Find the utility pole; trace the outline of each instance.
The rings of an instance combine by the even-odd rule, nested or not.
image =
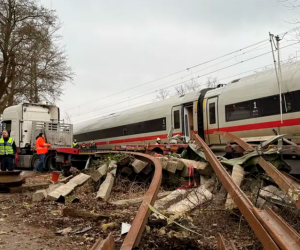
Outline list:
[[[269,32],[269,36],[271,45],[273,59],[275,71],[277,81],[279,90],[280,104],[280,108],[281,124],[283,123],[282,110],[282,104],[281,87],[281,81],[279,79],[277,68],[275,56],[274,52],[274,47],[275,47],[278,51],[278,66],[280,69],[280,74],[281,72],[280,59],[279,52],[279,40],[280,42],[279,36],[276,36],[277,45],[277,49],[274,43],[274,46],[273,48],[274,39],[274,35]]]

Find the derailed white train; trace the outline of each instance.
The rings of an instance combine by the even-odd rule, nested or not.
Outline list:
[[[97,147],[101,149],[110,149],[117,144],[142,144],[155,143],[156,138],[160,137],[163,142],[167,142],[168,132],[173,128],[173,135],[178,134],[185,136],[188,142],[192,130],[197,133],[210,145],[225,144],[227,139],[213,134],[216,130],[231,132],[239,137],[256,137],[274,135],[273,129],[280,134],[287,134],[290,139],[296,143],[300,143],[300,62],[282,65],[282,123],[280,112],[279,90],[274,69],[251,75],[231,82],[226,85],[213,89],[204,89],[198,92],[193,92],[180,96],[174,96],[165,100],[134,108],[105,117],[97,118],[80,123],[74,124],[74,137],[80,143],[95,140]]]

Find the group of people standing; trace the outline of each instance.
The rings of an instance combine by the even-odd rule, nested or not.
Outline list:
[[[2,137],[0,140],[0,149],[1,167],[1,171],[12,171],[13,169],[14,164],[15,160],[15,156],[17,152],[17,148],[14,139],[10,137],[8,131],[3,129],[2,133]],[[37,165],[35,170],[39,172],[43,172],[43,166],[46,154],[48,153],[48,148],[51,144],[46,143],[44,133],[40,133],[36,138],[36,151],[39,156],[39,161]]]
[[[0,140],[0,151],[1,167],[1,171],[12,171],[13,169],[14,164],[15,160],[15,156],[17,152],[17,148],[14,139],[10,137],[10,136],[7,130],[3,130],[2,132],[2,136]],[[39,161],[35,168],[35,170],[39,172],[43,172],[44,170],[44,163],[46,155],[48,152],[48,148],[52,144],[46,143],[45,135],[44,133],[40,133],[36,138],[36,143],[35,141],[36,148],[36,152],[39,156]],[[83,149],[96,149],[97,147],[94,141],[91,141],[90,145],[88,147],[83,143],[80,148]],[[79,148],[79,144],[78,144],[76,139],[74,139],[73,144],[73,148]]]
[[[76,139],[74,139],[73,142],[73,148],[88,149],[97,149],[97,147],[93,139],[88,147],[87,147],[84,142],[83,144],[82,142],[82,144],[80,147],[79,144],[78,144]]]

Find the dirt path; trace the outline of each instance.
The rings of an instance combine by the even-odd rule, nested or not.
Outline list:
[[[84,242],[74,242],[73,239],[68,236],[57,236],[54,231],[43,227],[36,227],[28,224],[28,218],[30,218],[30,209],[27,215],[22,212],[17,211],[13,203],[18,201],[15,199],[16,195],[4,194],[0,194],[0,249],[18,250],[22,249],[27,250],[55,250],[66,250],[70,249],[75,250],[79,250],[88,249]]]

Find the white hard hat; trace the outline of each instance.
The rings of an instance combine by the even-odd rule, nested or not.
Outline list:
[[[155,140],[160,141],[161,139],[159,137]]]

